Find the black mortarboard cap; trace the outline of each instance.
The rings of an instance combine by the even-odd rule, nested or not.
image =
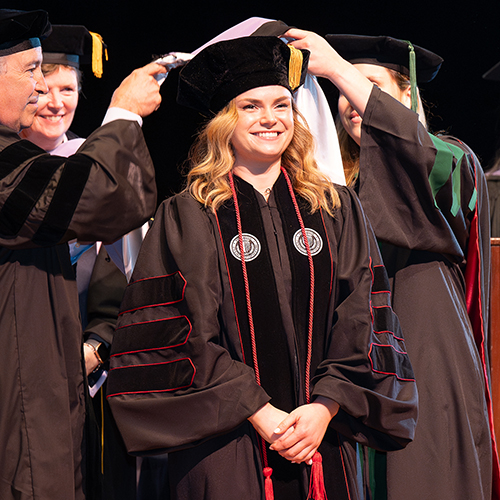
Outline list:
[[[389,68],[406,75],[410,77],[410,46],[414,48],[416,63],[416,78],[418,83],[430,82],[436,75],[440,68],[443,60],[440,56],[424,48],[411,44],[407,41],[393,38],[388,36],[374,36],[339,34],[330,34],[325,37],[332,47],[338,52],[340,56],[352,63],[365,63],[377,65]]]
[[[100,77],[102,74],[102,69],[103,51],[106,52],[106,47],[101,38],[97,33],[90,32],[85,26],[79,25],[52,25],[53,29],[51,35],[43,41],[42,45],[43,53],[43,62],[50,64],[61,64],[79,68],[81,64],[88,64],[92,63],[92,68],[96,76]]]
[[[25,11],[9,9],[0,9],[0,56],[4,56],[19,52],[40,46],[40,41],[47,37],[51,31],[51,25],[48,19],[48,13],[43,10]]]
[[[499,81],[500,81],[500,62],[499,62],[491,68],[485,73],[483,74],[482,78],[486,80]]]
[[[287,45],[275,36],[250,36],[215,43],[207,47],[194,57],[180,72],[177,102],[182,105],[193,108],[208,116],[219,111],[234,98],[242,93],[254,88],[271,85],[279,85],[293,91],[304,83],[310,51],[296,49]]]

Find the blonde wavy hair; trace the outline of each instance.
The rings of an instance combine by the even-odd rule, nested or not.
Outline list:
[[[229,183],[228,174],[232,169],[235,160],[231,144],[231,139],[238,120],[238,113],[234,99],[204,126],[192,147],[188,159],[190,170],[187,177],[187,189],[196,200],[215,211],[227,200],[233,197]],[[314,156],[314,139],[305,122],[306,121],[293,105],[294,123],[294,132],[291,142],[283,154],[281,163],[287,172],[295,191],[309,203],[311,214],[322,208],[332,215],[334,208],[340,205],[340,200],[336,189],[326,176],[319,171]]]
[[[359,174],[360,147],[349,135],[344,128],[339,115],[335,120],[340,148],[346,180],[346,184],[349,186],[355,182]],[[410,85],[410,79],[405,75],[392,69],[386,68],[389,72],[401,91],[405,91]],[[427,130],[427,122],[423,104],[418,87],[417,89],[418,102],[417,111],[420,121]]]

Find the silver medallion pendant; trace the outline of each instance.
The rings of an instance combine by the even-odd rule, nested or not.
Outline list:
[[[310,248],[311,254],[313,256],[317,255],[322,249],[323,245],[323,241],[321,237],[318,232],[313,229],[309,228],[305,228],[308,243]],[[302,254],[307,256],[307,251],[304,240],[301,228],[293,235],[293,241],[294,245],[298,252]]]
[[[261,251],[261,245],[258,239],[254,236],[248,233],[242,233],[244,256],[246,262],[252,261],[258,257]],[[230,249],[232,256],[241,261],[241,255],[238,235],[233,237],[230,243]]]

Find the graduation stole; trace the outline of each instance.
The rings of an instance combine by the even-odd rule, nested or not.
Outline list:
[[[292,309],[295,338],[291,340],[286,337],[275,278],[264,228],[259,201],[253,187],[238,177],[229,176],[233,189],[233,200],[224,204],[218,211],[216,216],[224,249],[238,325],[244,362],[255,369],[257,381],[272,398],[272,404],[281,409],[289,411],[309,400],[309,373],[322,358],[325,348],[326,323],[333,281],[333,266],[329,240],[327,236],[321,211],[310,215],[306,201],[300,199],[296,200],[284,169],[274,186],[273,190],[280,215],[292,274]],[[272,471],[268,468],[265,446],[261,446],[266,479],[266,498],[272,498],[267,482]]]

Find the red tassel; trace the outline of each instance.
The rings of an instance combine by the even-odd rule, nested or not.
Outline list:
[[[322,457],[320,453],[316,452],[313,457],[313,464],[312,464],[310,481],[309,492],[307,499],[316,500],[327,500],[326,490],[324,485],[324,481],[322,461]]]
[[[271,467],[266,467],[263,469],[263,473],[265,478],[265,500],[274,500],[273,484],[272,481],[271,476],[273,471]]]

